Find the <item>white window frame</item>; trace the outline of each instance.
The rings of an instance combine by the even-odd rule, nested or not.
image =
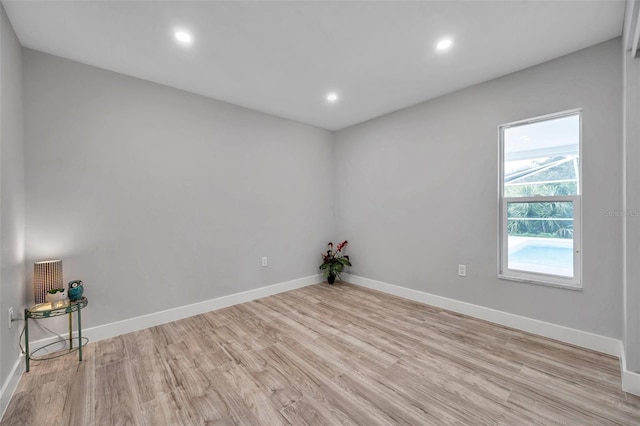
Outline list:
[[[498,127],[499,139],[499,188],[498,198],[499,202],[498,277],[502,279],[537,284],[559,287],[575,290],[582,290],[582,223],[581,218],[582,186],[582,109],[580,108],[546,115],[504,124]],[[565,117],[577,115],[579,120],[579,156],[577,181],[578,195],[560,196],[508,197],[504,197],[504,130],[513,127]],[[509,202],[555,202],[559,201],[572,202],[574,215],[573,232],[574,251],[573,256],[573,277],[569,277],[557,275],[518,270],[508,268],[508,228],[507,207]]]

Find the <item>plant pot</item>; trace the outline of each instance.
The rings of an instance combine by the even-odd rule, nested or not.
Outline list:
[[[328,283],[332,285],[335,283],[336,277],[334,274],[330,274],[327,278]]]
[[[54,309],[64,306],[64,305],[67,300],[67,294],[66,290],[61,292],[53,293],[47,293],[45,297],[45,300],[51,304]]]

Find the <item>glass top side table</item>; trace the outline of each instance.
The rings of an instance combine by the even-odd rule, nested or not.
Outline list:
[[[87,306],[88,302],[87,298],[84,297],[76,301],[65,301],[62,306],[56,306],[49,302],[35,305],[29,308],[25,309],[25,340],[26,362],[26,371],[29,372],[30,368],[30,360],[42,360],[49,359],[68,354],[77,350],[79,355],[79,361],[82,361],[82,346],[87,343],[87,338],[83,343],[81,323],[81,310]],[[29,347],[29,319],[36,320],[54,317],[64,315],[68,315],[69,319],[69,348],[66,348],[55,355],[35,359],[33,355],[40,350],[60,342],[55,342],[37,349],[31,353]],[[73,312],[77,312],[77,329],[78,333],[77,342],[77,346],[74,348],[72,329],[72,322]]]

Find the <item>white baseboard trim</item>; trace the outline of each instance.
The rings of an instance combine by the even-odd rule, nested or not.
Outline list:
[[[83,336],[94,342],[178,320],[238,304],[318,283],[323,279],[320,274],[310,276],[229,295],[196,303],[149,314],[82,330]],[[53,337],[30,342],[31,350],[39,348],[56,341],[58,337]],[[62,334],[63,338],[69,334]]]
[[[357,276],[351,275],[345,277],[345,281],[362,286],[445,309],[527,332],[558,340],[578,346],[615,356],[619,356],[620,350],[620,340],[607,337],[513,314],[436,295]]]
[[[452,299],[354,275],[343,274],[344,281],[357,285],[437,307],[527,332],[578,346],[621,358],[622,384],[623,390],[640,396],[640,374],[627,371],[624,362],[624,351],[620,340],[546,322]]]
[[[8,377],[0,390],[0,420],[2,419],[8,406],[11,399],[17,387],[19,381],[24,370],[23,356],[21,355],[16,361]]]
[[[622,388],[625,392],[640,396],[640,374],[632,372],[626,370],[622,370]]]
[[[640,396],[640,374],[632,371],[628,371],[626,367],[626,353],[625,348],[623,342],[620,342],[619,348],[620,352],[620,362],[622,374],[622,387],[624,391]]]

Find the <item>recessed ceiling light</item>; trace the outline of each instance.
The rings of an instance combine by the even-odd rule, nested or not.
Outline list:
[[[186,44],[190,44],[192,41],[192,36],[188,33],[184,31],[176,31],[175,34],[175,38],[182,43]]]
[[[448,50],[453,44],[453,43],[452,39],[448,38],[447,38],[439,41],[436,46],[437,50],[442,51]]]
[[[336,93],[332,92],[332,93],[327,94],[326,99],[330,102],[335,102],[338,100],[338,96]]]

